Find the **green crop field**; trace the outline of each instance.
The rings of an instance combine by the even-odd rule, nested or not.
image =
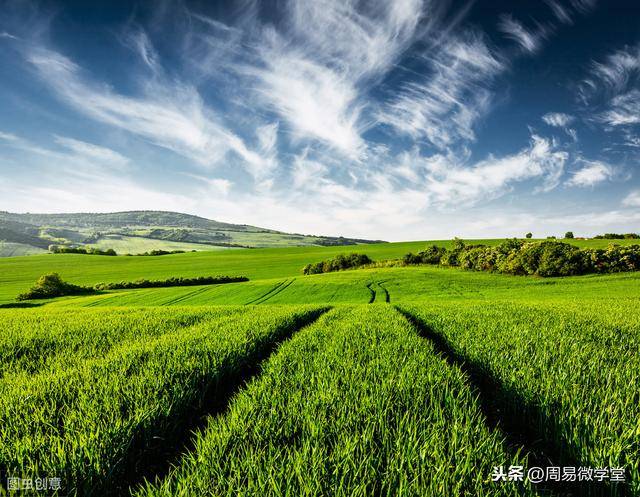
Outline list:
[[[228,248],[204,244],[153,239],[149,238],[133,236],[113,235],[105,235],[93,243],[85,244],[85,246],[104,250],[113,249],[119,254],[139,254],[156,250],[172,251],[176,250],[189,251],[195,250],[200,251],[225,250]]]
[[[640,272],[547,278],[508,275],[437,266],[379,267],[303,276],[302,266],[355,250],[378,262],[421,250],[429,243],[450,247],[451,241],[373,244],[353,247],[306,247],[222,250],[151,257],[108,257],[53,253],[0,259],[0,492],[8,493],[10,478],[49,478],[61,486],[58,495],[215,496],[640,496]],[[13,300],[40,276],[54,271],[73,284],[223,275],[249,277],[249,282],[103,291],[96,294],[23,302]],[[542,481],[493,481],[498,468],[540,469],[551,474]],[[609,240],[573,240],[578,247],[607,247]],[[565,478],[565,468],[575,468],[582,480]]]

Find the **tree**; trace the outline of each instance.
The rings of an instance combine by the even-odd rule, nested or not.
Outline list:
[[[573,239],[574,237],[574,235],[572,231],[568,231],[567,233],[566,231],[564,238],[567,239]]]
[[[527,239],[531,239],[532,237],[532,233],[530,232],[525,235],[525,236]]]

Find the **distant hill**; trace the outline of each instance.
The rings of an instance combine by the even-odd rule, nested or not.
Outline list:
[[[155,250],[206,250],[239,247],[277,247],[317,245],[332,246],[378,243],[382,241],[339,237],[293,234],[249,225],[225,223],[192,215],[165,211],[132,211],[111,213],[21,214],[0,211],[0,243],[0,257],[20,253],[37,253],[53,245],[76,247],[84,246],[105,249],[111,248],[122,254],[134,254]]]

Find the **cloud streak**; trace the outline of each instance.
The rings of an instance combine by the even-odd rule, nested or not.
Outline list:
[[[508,15],[502,15],[498,24],[498,28],[510,39],[516,42],[525,52],[532,53],[538,51],[545,36],[544,30],[533,31],[524,26],[523,24],[512,16],[507,14]]]
[[[135,97],[118,93],[106,85],[95,83],[83,76],[81,68],[68,58],[57,52],[41,48],[29,50],[27,61],[35,67],[43,81],[53,89],[59,98],[80,112],[96,120],[122,129],[160,146],[189,158],[203,166],[216,166],[232,152],[251,167],[259,169],[262,162],[261,156],[248,147],[242,139],[224,126],[206,106],[195,88],[187,84],[163,84],[149,81],[143,95]]]

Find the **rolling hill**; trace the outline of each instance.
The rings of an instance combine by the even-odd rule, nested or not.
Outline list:
[[[381,242],[368,240],[340,237],[293,234],[249,225],[225,223],[193,215],[162,211],[133,211],[112,213],[20,214],[0,211],[0,257],[14,255],[18,253],[37,253],[47,249],[51,245],[74,247],[91,247],[101,249],[113,249],[120,254],[135,254],[156,250],[208,250],[238,247],[251,248],[268,247],[315,246],[339,246]]]

